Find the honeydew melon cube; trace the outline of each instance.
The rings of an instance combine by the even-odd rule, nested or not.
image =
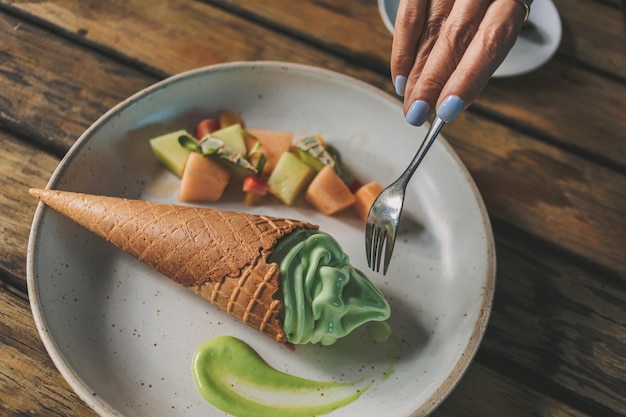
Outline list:
[[[182,147],[179,143],[178,138],[183,135],[190,135],[185,129],[173,132],[172,132],[153,138],[149,140],[152,151],[159,161],[160,161],[172,172],[179,177],[182,177],[187,160],[191,151]]]
[[[222,141],[226,145],[234,150],[238,153],[245,158],[247,155],[247,149],[245,141],[243,134],[243,130],[240,124],[235,124],[218,130],[211,133],[211,136]]]
[[[273,171],[268,180],[269,192],[287,205],[292,205],[298,196],[309,183],[314,173],[313,169],[290,152],[284,152],[279,159]]]

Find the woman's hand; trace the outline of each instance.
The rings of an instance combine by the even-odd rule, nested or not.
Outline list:
[[[397,93],[404,97],[404,111],[408,122],[414,125],[421,125],[426,121],[432,109],[437,107],[437,114],[448,122],[476,99],[514,44],[523,23],[528,16],[531,0],[400,0],[395,23],[391,59],[391,72]]]

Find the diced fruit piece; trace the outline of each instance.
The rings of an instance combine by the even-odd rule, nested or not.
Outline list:
[[[202,140],[206,136],[210,134],[215,131],[219,130],[220,126],[219,120],[215,118],[209,118],[203,120],[197,124],[195,130],[196,136],[195,136],[197,140]]]
[[[179,143],[178,138],[183,135],[190,135],[186,130],[180,130],[150,139],[150,145],[153,152],[158,159],[170,170],[179,177],[182,177],[186,162],[191,152],[187,149],[183,148]]]
[[[302,138],[295,145],[301,159],[312,167],[318,172],[322,170],[326,165],[330,166],[334,169],[336,169],[335,161],[331,155],[325,148],[323,138],[319,135]]]
[[[268,191],[268,185],[267,181],[263,179],[256,176],[249,176],[244,179],[243,183],[242,190],[247,193],[253,193],[261,196],[265,196]]]
[[[245,157],[247,154],[247,150],[245,142],[243,136],[243,130],[240,124],[235,124],[210,133],[211,136],[224,142],[228,146],[234,149],[238,153]]]
[[[332,215],[341,211],[353,205],[357,201],[355,197],[334,169],[330,166],[325,166],[314,178],[308,188],[305,195],[306,200],[314,206],[321,212],[326,215]]]
[[[355,179],[356,180],[351,181],[349,188],[350,190],[353,194],[357,192],[363,185],[360,181]]]
[[[262,199],[263,201],[263,196],[260,195],[255,193],[249,192],[248,192],[244,194],[244,198],[243,203],[244,204],[248,206],[252,206],[258,204]]]
[[[354,207],[360,218],[365,222],[368,216],[370,208],[377,197],[383,190],[383,186],[378,183],[374,181],[366,184],[362,186],[357,190],[355,194],[356,200]]]
[[[264,154],[266,159],[265,165],[263,170],[263,174],[270,175],[283,153],[290,150],[293,139],[293,133],[291,132],[266,130],[262,129],[247,129],[246,131],[255,137],[253,139],[248,135],[244,135],[248,146],[248,153],[253,148],[257,139],[261,145],[259,152]],[[254,166],[258,158],[255,154],[249,157]]]
[[[279,159],[273,171],[268,180],[269,192],[287,205],[292,205],[300,193],[306,186],[309,182],[313,174],[313,170],[306,164],[300,160],[294,155],[286,151]]]
[[[219,121],[220,128],[224,128],[233,125],[239,125],[243,127],[244,123],[242,117],[238,114],[230,110],[224,110],[220,112]]]
[[[238,179],[242,179],[250,175],[257,175],[258,171],[250,162],[239,153],[229,146],[224,144],[224,142],[211,136],[206,136],[194,149],[191,144],[185,143],[183,145],[193,149],[197,152],[205,156],[211,156],[228,168]]]
[[[256,168],[246,159],[240,154],[234,151],[229,147],[225,147],[218,150],[217,155],[219,159],[231,172],[236,178],[240,180],[249,176],[258,174]]]
[[[182,202],[214,202],[220,199],[229,181],[230,176],[230,172],[211,157],[207,157],[197,153],[190,153],[181,181],[178,198]]]

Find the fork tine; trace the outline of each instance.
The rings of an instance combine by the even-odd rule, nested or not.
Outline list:
[[[366,225],[365,237],[366,255],[366,256],[368,267],[372,268],[372,240],[373,228],[373,224],[372,224],[368,222]]]
[[[374,271],[376,271],[376,267],[378,259],[376,255],[377,254],[377,250],[379,237],[378,228],[376,225],[372,225],[372,233],[371,240],[372,238],[371,253],[371,261],[370,268]]]
[[[395,244],[396,236],[396,231],[395,228],[391,234],[391,236],[387,235],[387,239],[385,249],[385,256],[383,270],[383,275],[386,275],[390,262]]]
[[[382,254],[383,248],[386,244],[387,238],[387,233],[385,229],[379,227],[377,230],[376,253],[376,272],[379,272],[382,261]]]

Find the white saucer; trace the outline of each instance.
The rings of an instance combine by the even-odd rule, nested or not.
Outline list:
[[[552,0],[535,0],[532,5],[529,21],[537,27],[541,41],[539,42],[530,40],[524,37],[520,36],[504,61],[494,73],[492,77],[505,77],[525,74],[542,66],[552,58],[559,46],[562,32],[562,26],[558,11]],[[397,13],[399,0],[378,0],[378,6],[383,22],[392,35],[394,30],[395,17]]]

